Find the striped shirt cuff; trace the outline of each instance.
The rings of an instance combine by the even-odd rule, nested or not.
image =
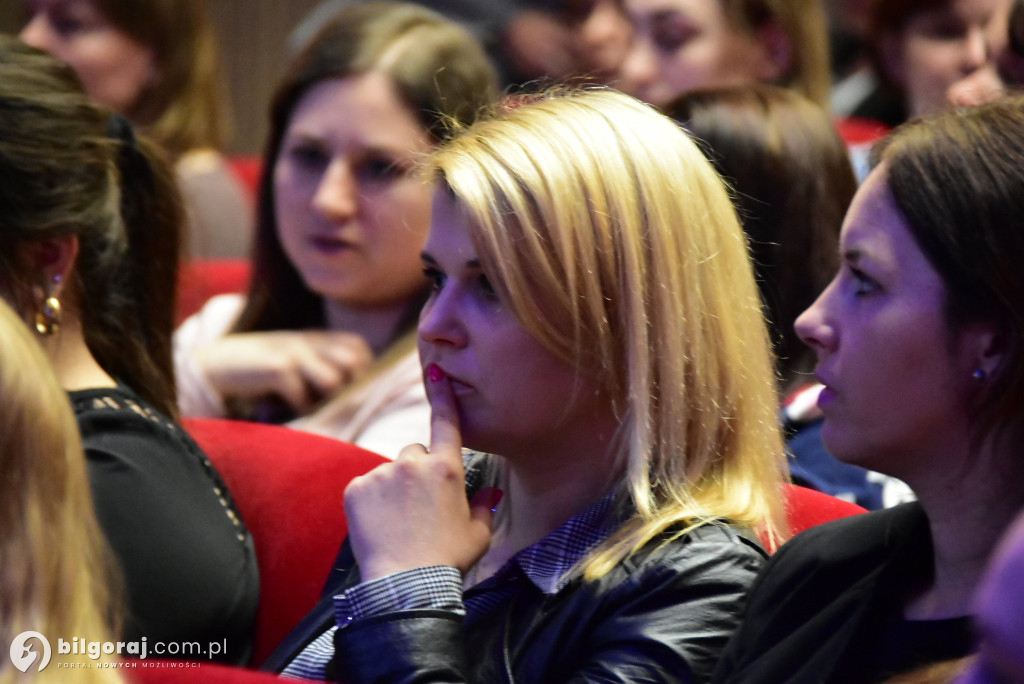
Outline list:
[[[437,565],[421,567],[393,574],[354,586],[335,598],[335,619],[340,628],[355,620],[387,612],[420,609],[433,609],[448,610],[462,616],[466,615],[462,597],[462,576],[455,567]]]

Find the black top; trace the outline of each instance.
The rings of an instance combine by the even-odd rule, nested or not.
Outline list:
[[[125,640],[137,641],[146,636],[149,655],[156,658],[156,642],[199,642],[203,652],[190,654],[167,651],[163,656],[200,661],[212,656],[206,650],[222,650],[212,660],[245,665],[252,649],[252,632],[258,600],[259,582],[253,539],[242,522],[224,484],[201,448],[176,424],[124,386],[117,388],[88,389],[69,393],[83,439],[97,518],[123,570],[126,588]]]
[[[811,528],[783,545],[762,570],[750,594],[744,620],[728,644],[711,680],[716,684],[841,684],[882,682],[897,674],[930,664],[966,656],[974,649],[969,617],[930,621],[910,621],[903,618],[903,606],[908,596],[931,579],[933,553],[928,518],[917,502],[847,518]]]

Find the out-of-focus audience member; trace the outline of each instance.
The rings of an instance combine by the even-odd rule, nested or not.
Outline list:
[[[29,18],[20,35],[25,42],[45,50],[73,66],[88,93],[101,104],[121,114],[165,147],[173,158],[188,210],[191,229],[185,249],[193,257],[244,257],[251,240],[253,218],[252,201],[220,152],[230,132],[229,100],[221,72],[217,40],[204,0],[24,0]]]
[[[418,258],[429,226],[431,188],[417,173],[418,164],[446,135],[450,121],[467,123],[494,100],[496,89],[493,69],[478,42],[464,29],[431,10],[409,3],[362,3],[338,11],[290,65],[274,97],[259,210],[252,282],[248,294],[218,296],[179,328],[175,340],[181,407],[184,414],[243,418],[277,422],[297,419],[294,426],[354,443],[392,458],[406,444],[427,439],[430,415],[415,350],[415,321],[430,288]]]
[[[830,85],[827,27],[821,2],[800,0],[625,0],[625,7],[636,31],[631,47],[621,66],[617,87],[657,106],[663,106],[676,96],[696,88],[730,86],[761,82],[792,88],[823,107],[827,107]]]
[[[126,120],[86,98],[72,68],[10,36],[0,36],[0,269],[0,294],[35,332],[73,406],[84,444],[97,517],[124,571],[127,591],[126,634],[128,641],[228,641],[224,660],[243,664],[248,658],[258,593],[258,573],[252,542],[224,485],[201,450],[172,418],[176,415],[171,343],[179,236],[184,215],[171,168],[155,144],[135,134]]]
[[[902,122],[905,116],[901,98],[889,89],[882,86],[872,54],[873,41],[871,32],[870,11],[873,0],[824,0],[829,26],[832,78],[833,82],[830,100],[832,113],[838,117],[881,127],[882,133]]]
[[[533,80],[559,80],[577,74],[577,60],[570,28],[566,23],[563,15],[569,0],[418,0],[417,4],[437,12],[467,29],[484,47],[496,68],[502,86],[513,88]],[[289,43],[294,53],[299,52],[308,40],[338,11],[364,0],[324,0],[314,8],[291,34]]]
[[[632,24],[624,9],[623,0],[566,0],[564,12],[567,24],[571,32],[577,62],[576,75],[597,83],[614,84],[621,65],[629,51],[633,38]]]
[[[1020,580],[1024,575],[1024,513],[1022,513],[997,548],[980,588],[975,605],[977,629],[980,639],[978,656],[962,679],[957,680],[957,684],[1019,684],[1024,681],[1024,589]]]
[[[883,507],[887,490],[891,501],[897,488],[904,489],[884,476],[835,460],[821,444],[822,417],[813,400],[822,386],[813,379],[815,352],[801,341],[793,327],[798,315],[812,304],[830,280],[838,264],[838,239],[841,223],[858,185],[843,141],[825,110],[794,91],[764,84],[692,91],[669,103],[664,110],[703,143],[702,148],[729,185],[750,246],[755,272],[770,326],[780,386],[791,474],[797,483],[852,501],[872,510]]]
[[[23,651],[12,650],[12,641],[25,631],[38,632],[52,642],[48,655],[64,665],[76,666],[77,682],[120,683],[120,670],[100,667],[113,658],[104,654],[94,661],[83,655],[58,655],[55,639],[77,636],[94,642],[117,641],[119,584],[93,510],[79,431],[65,393],[55,378],[49,361],[23,321],[0,299],[0,475],[5,487],[0,503],[0,652],[0,683],[7,684],[30,680],[39,683],[67,681],[69,670],[57,667],[57,661],[43,663],[47,654],[39,643],[22,642]],[[11,660],[26,658],[24,675]]]
[[[1024,206],[1024,101],[1013,99],[902,126],[875,149],[879,163],[855,197],[841,234],[842,267],[820,298],[797,322],[798,333],[818,353],[819,405],[825,416],[823,442],[838,459],[898,477],[912,487],[919,501],[820,526],[795,537],[772,557],[751,593],[747,613],[720,662],[713,681],[753,683],[811,681],[877,682],[933,663],[965,657],[976,647],[971,621],[974,594],[997,542],[1024,506],[1024,461],[1020,457],[1024,411],[1024,273],[1019,264],[1024,238],[1018,227]]]
[[[992,46],[989,59],[984,67],[973,72],[951,85],[946,93],[951,105],[959,107],[978,105],[992,100],[1000,96],[1009,89],[1016,89],[1024,84],[1024,0],[1013,0],[1005,17],[995,17],[989,31]]]
[[[916,117],[936,114],[950,107],[946,92],[956,83],[984,68],[996,49],[995,41],[1005,42],[1005,22],[1010,0],[873,0],[870,13],[870,34],[873,38],[872,50],[876,71],[885,85],[901,99],[903,110],[890,124]]]

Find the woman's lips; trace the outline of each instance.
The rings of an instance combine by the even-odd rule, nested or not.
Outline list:
[[[315,236],[310,238],[310,242],[318,251],[328,253],[336,253],[348,250],[355,249],[352,243],[342,239],[325,236]]]
[[[467,394],[475,390],[471,385],[454,379],[451,379],[451,383],[452,391],[457,395],[462,395]]]
[[[826,386],[822,388],[818,395],[817,402],[817,406],[823,411],[835,401],[836,394],[835,391],[826,385]]]
[[[470,384],[451,374],[438,364],[431,364],[427,367],[437,367],[443,375],[443,376],[449,380],[452,390],[456,395],[465,394],[474,390],[475,388]]]

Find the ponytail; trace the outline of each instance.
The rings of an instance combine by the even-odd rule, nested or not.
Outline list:
[[[171,339],[176,301],[176,286],[184,212],[173,172],[162,150],[149,140],[136,136],[130,124],[121,116],[115,114],[110,117],[107,134],[118,147],[115,157],[120,191],[120,216],[123,223],[125,243],[114,256],[100,240],[97,250],[83,250],[78,270],[82,299],[83,328],[88,346],[102,367],[113,376],[126,383],[144,399],[173,419],[177,414]]]

